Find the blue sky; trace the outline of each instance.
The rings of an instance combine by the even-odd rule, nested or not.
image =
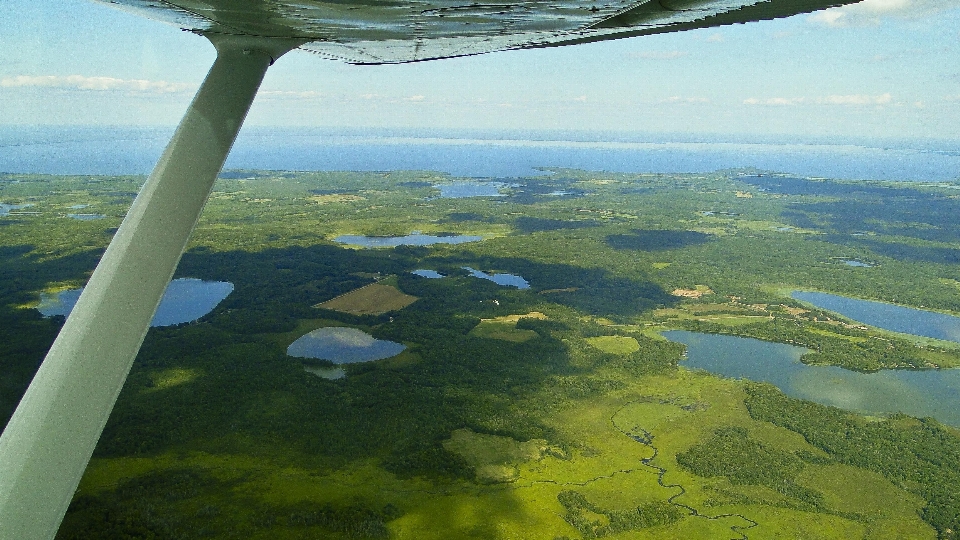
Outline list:
[[[282,58],[268,73],[246,125],[598,130],[761,135],[923,137],[960,139],[960,3],[956,0],[868,0],[858,5],[782,20],[553,49],[504,52],[474,57],[395,66],[349,66],[296,50]],[[0,25],[0,124],[175,125],[215,57],[213,49],[203,38],[87,0],[44,2],[5,0]]]

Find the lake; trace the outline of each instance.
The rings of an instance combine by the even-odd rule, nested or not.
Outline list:
[[[801,363],[800,358],[806,349],[789,345],[762,341],[754,339],[676,330],[661,333],[669,340],[683,344],[687,347],[686,358],[680,365],[692,369],[699,369],[727,377],[772,383],[790,396],[865,414],[890,414],[899,412],[918,417],[933,417],[944,423],[960,427],[960,369],[930,370],[884,370],[873,373],[863,373],[846,370],[835,366],[812,366]]]
[[[445,277],[444,275],[434,270],[424,269],[418,269],[411,272],[412,274],[416,275],[430,279],[439,279]]]
[[[406,129],[284,128],[248,126],[241,131],[224,167],[230,169],[384,171],[389,170],[430,170],[471,177],[513,177],[543,174],[539,166],[622,172],[709,172],[722,169],[748,167],[806,176],[848,179],[951,181],[960,176],[960,158],[955,141],[830,138],[797,140],[795,136],[747,136],[696,134],[571,131],[543,131]],[[0,170],[13,173],[88,174],[148,174],[159,158],[175,127],[1,126],[0,131]]]
[[[8,214],[12,211],[18,210],[32,206],[32,205],[28,204],[24,205],[16,205],[0,203],[0,217],[10,215]]]
[[[499,191],[502,189],[508,187],[508,183],[496,182],[461,181],[445,184],[437,184],[432,187],[440,190],[439,198],[456,198],[481,197],[502,197],[505,195]]]
[[[168,326],[195,321],[210,312],[234,290],[233,283],[217,281],[204,281],[192,278],[180,278],[170,282],[167,288],[151,323],[152,327]],[[37,309],[45,316],[69,315],[77,301],[83,289],[79,288],[52,294],[41,293],[41,302]]]
[[[70,218],[83,221],[87,221],[101,219],[105,217],[105,215],[99,214],[66,214],[67,217]]]
[[[956,342],[960,342],[960,317],[881,302],[865,300],[818,292],[800,291],[792,291],[791,298],[809,303],[819,308],[835,312],[855,321],[892,331]]]
[[[353,235],[342,235],[334,238],[335,242],[367,248],[380,248],[395,247],[403,245],[414,246],[425,246],[437,244],[458,244],[483,240],[481,236],[465,235],[452,235],[436,236],[415,232],[405,236],[386,237]]]
[[[491,281],[502,286],[512,286],[521,289],[526,289],[530,288],[530,284],[522,277],[518,275],[506,273],[494,273],[490,274],[465,266],[460,267],[468,271],[474,277]]]
[[[385,340],[379,340],[363,331],[354,328],[344,327],[324,327],[312,331],[299,338],[288,347],[287,354],[294,357],[328,360],[338,364],[358,363],[388,358],[397,355],[407,347],[401,344]]]

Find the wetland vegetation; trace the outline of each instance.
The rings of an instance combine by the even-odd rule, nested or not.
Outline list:
[[[198,321],[150,330],[57,537],[61,538],[657,538],[955,538],[960,527],[960,431],[953,425],[897,413],[871,417],[787,396],[773,386],[685,369],[680,359],[685,347],[659,335],[675,329],[751,338],[803,348],[800,362],[868,372],[904,367],[921,371],[960,366],[958,344],[873,329],[790,298],[792,290],[811,290],[960,314],[960,199],[954,186],[812,180],[736,170],[702,174],[603,173],[556,169],[535,178],[488,179],[498,194],[436,198],[438,186],[469,182],[433,172],[232,172],[219,179],[175,277],[231,282],[235,290]],[[37,312],[41,295],[83,286],[142,182],[142,177],[8,175],[0,180],[0,422],[6,422],[64,320]],[[386,359],[333,365],[336,359],[304,365],[286,352],[301,335],[338,327],[407,347]],[[401,238],[412,231],[437,238],[478,237],[475,242],[354,249],[335,240],[342,237]],[[527,289],[474,278],[464,267],[495,275],[523,276]],[[65,210],[82,203],[105,217],[95,220],[65,219]]]

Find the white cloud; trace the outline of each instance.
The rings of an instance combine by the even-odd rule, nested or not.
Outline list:
[[[688,52],[679,51],[673,50],[675,51],[644,51],[628,53],[628,56],[632,58],[649,59],[666,60],[680,58],[688,55]]]
[[[788,98],[777,97],[773,98],[768,98],[764,99],[752,98],[745,99],[742,103],[749,105],[787,106],[797,105],[806,101],[806,98],[801,97],[797,98]]]
[[[321,93],[317,91],[279,91],[261,90],[258,94],[259,96],[267,98],[294,99],[301,99],[305,100],[318,99],[322,97]]]
[[[892,95],[886,92],[885,94],[872,96],[860,94],[852,95],[832,95],[819,98],[817,102],[821,104],[836,105],[882,105],[892,103]]]
[[[708,103],[711,101],[707,98],[699,97],[692,97],[672,96],[659,101],[662,103]]]
[[[122,91],[138,93],[175,93],[192,89],[193,85],[182,83],[174,83],[163,81],[154,81],[138,79],[121,79],[109,77],[88,77],[79,75],[59,76],[39,76],[19,75],[19,76],[0,78],[0,87],[11,88],[23,87],[50,88],[69,90],[96,91]]]
[[[406,100],[404,101],[415,102],[422,102],[426,99],[424,95],[414,95],[404,99]]]
[[[706,38],[707,43],[708,42],[715,43],[720,43],[724,42],[724,38],[722,34],[718,33],[715,33]]]
[[[861,26],[872,26],[879,25],[883,19],[888,17],[915,18],[925,17],[942,10],[955,8],[960,6],[960,0],[864,0],[858,3],[817,12],[809,16],[808,20],[812,23],[832,27]]]
[[[889,93],[878,95],[867,95],[863,94],[843,95],[831,95],[814,98],[799,97],[787,98],[781,97],[765,98],[761,99],[752,97],[744,100],[743,103],[747,105],[782,106],[794,106],[803,104],[820,105],[858,106],[875,105],[884,105],[892,103],[892,95]]]

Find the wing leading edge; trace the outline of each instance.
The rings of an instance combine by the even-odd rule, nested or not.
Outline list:
[[[304,42],[300,49],[352,64],[379,64],[412,62],[480,54],[496,51],[563,46],[630,37],[689,30],[780,18],[858,2],[853,0],[539,0],[516,2],[505,0],[409,0],[405,1],[341,0],[251,0],[243,3],[231,0],[111,0],[113,5],[196,32],[299,39]]]

